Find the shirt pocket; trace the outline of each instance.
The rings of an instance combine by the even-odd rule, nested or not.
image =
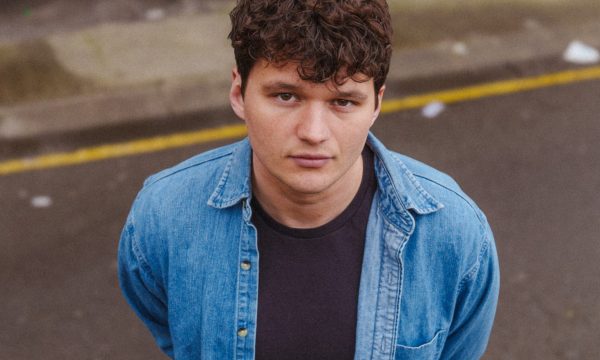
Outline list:
[[[395,360],[434,360],[438,359],[443,345],[443,336],[446,330],[440,330],[434,335],[432,339],[420,345],[416,346],[396,345]]]

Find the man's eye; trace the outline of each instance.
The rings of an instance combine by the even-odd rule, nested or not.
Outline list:
[[[277,98],[283,101],[287,102],[293,99],[294,97],[294,95],[290,93],[279,93],[278,95],[277,93]]]
[[[344,107],[348,107],[355,104],[353,103],[355,102],[345,99],[336,99],[334,102],[335,105],[337,106]]]

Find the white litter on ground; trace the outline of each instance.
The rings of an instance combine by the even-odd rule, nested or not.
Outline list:
[[[46,208],[51,206],[53,202],[52,203],[52,199],[48,196],[36,196],[31,199],[31,205],[35,208]]]
[[[565,61],[577,64],[594,64],[600,62],[600,52],[595,48],[584,43],[576,40],[571,42],[563,54],[563,58]]]
[[[469,50],[467,46],[464,42],[457,42],[453,44],[451,49],[453,53],[457,55],[464,56],[468,55],[469,51]]]
[[[157,21],[163,19],[166,15],[164,10],[160,8],[154,8],[147,10],[145,14],[146,19],[150,21]]]
[[[424,106],[426,107],[423,107],[421,112],[424,117],[429,118],[434,118],[438,116],[446,109],[446,105],[443,103],[439,101],[434,101]]]

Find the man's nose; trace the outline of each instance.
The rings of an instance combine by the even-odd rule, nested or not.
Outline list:
[[[296,132],[298,137],[302,140],[314,144],[322,143],[330,138],[330,130],[328,122],[328,110],[326,104],[316,103],[310,103],[305,105],[305,107],[299,115]]]

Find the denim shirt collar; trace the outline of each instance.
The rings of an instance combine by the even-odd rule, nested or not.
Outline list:
[[[219,181],[211,196],[208,201],[208,205],[220,209],[230,207],[245,199],[251,198],[252,178],[251,174],[252,152],[248,138],[247,137],[233,147],[233,152],[226,165]]]
[[[367,142],[376,156],[376,170],[379,183],[379,188],[383,195],[383,198],[389,198],[392,203],[399,204],[406,210],[412,210],[419,214],[426,214],[434,212],[445,206],[425,190],[415,176],[406,166],[401,160],[396,153],[390,151],[371,133],[369,133]]]
[[[387,150],[383,144],[371,133],[368,134],[367,143],[376,155],[376,162],[375,166],[380,187],[384,199],[389,199],[391,204],[399,204],[403,209],[412,210],[419,214],[426,214],[434,212],[445,207],[424,189],[414,175],[394,153]],[[217,208],[225,208],[230,207],[243,200],[251,198],[252,178],[251,174],[252,152],[248,137],[235,146],[232,154],[226,165],[217,186],[208,201],[208,205]]]

